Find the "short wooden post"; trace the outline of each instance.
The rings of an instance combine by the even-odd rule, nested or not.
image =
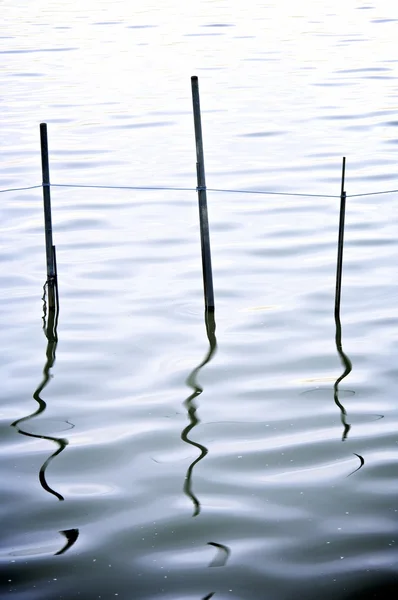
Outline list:
[[[55,310],[55,300],[56,273],[53,240],[52,237],[52,225],[51,206],[50,185],[49,162],[47,127],[47,123],[40,123],[40,130],[41,152],[42,174],[43,197],[44,209],[45,233],[46,256],[47,272],[47,278],[49,305],[49,310]]]
[[[341,190],[340,203],[340,215],[339,226],[338,249],[337,263],[336,280],[335,305],[335,317],[340,318],[341,289],[343,259],[344,235],[345,219],[346,197],[346,193],[344,189],[345,183],[345,170],[346,158],[343,156]]]
[[[205,306],[207,311],[215,311],[211,258],[209,226],[208,219],[207,201],[203,145],[200,106],[198,76],[191,76],[194,121],[196,145],[197,169],[197,185],[199,208],[201,245],[202,257],[202,264],[204,288]]]

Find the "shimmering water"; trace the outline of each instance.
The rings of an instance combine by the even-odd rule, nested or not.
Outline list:
[[[216,303],[215,321],[204,322],[196,192],[185,191],[87,189],[52,187],[53,221],[60,282],[60,310],[57,324],[43,314],[42,286],[46,277],[41,189],[0,194],[1,412],[0,470],[2,482],[0,564],[0,597],[22,600],[85,599],[241,600],[396,597],[398,532],[398,410],[396,401],[398,328],[397,219],[398,193],[347,198],[340,348],[333,312],[339,201],[335,198],[214,193],[208,194]],[[339,196],[342,155],[347,157],[346,192],[350,195],[398,189],[398,69],[396,43],[398,9],[392,2],[306,0],[301,2],[203,2],[53,1],[27,3],[2,1],[0,189],[40,184],[39,122],[48,122],[52,183],[195,188],[196,182],[190,75],[199,75],[208,187]]]

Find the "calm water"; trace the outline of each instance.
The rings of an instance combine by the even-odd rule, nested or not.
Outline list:
[[[53,187],[52,192],[54,233],[60,281],[60,310],[56,338],[44,336],[42,290],[45,266],[41,189],[0,194],[1,439],[0,446],[1,503],[0,596],[29,600],[66,599],[269,600],[372,597],[371,586],[386,586],[375,598],[391,598],[398,573],[398,408],[396,399],[398,334],[398,193],[348,198],[341,321],[343,346],[338,348],[333,310],[339,200],[334,198],[208,193],[216,303],[215,323],[204,321],[196,191],[138,191]],[[356,194],[398,189],[398,105],[397,6],[386,0],[274,2],[178,1],[136,3],[125,1],[2,2],[1,57],[1,189],[40,184],[39,122],[48,122],[52,183],[195,188],[196,182],[190,75],[199,75],[208,187],[339,196],[342,155],[347,157],[346,192]]]

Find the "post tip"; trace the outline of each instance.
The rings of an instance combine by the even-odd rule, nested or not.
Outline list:
[[[194,82],[198,81],[198,77],[196,76],[192,76],[191,79],[192,82]]]

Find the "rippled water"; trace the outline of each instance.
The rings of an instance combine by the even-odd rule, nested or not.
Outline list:
[[[35,600],[80,598],[193,600],[323,598],[395,598],[397,581],[398,509],[398,410],[396,401],[398,328],[397,224],[398,192],[347,198],[341,327],[337,332],[333,314],[339,204],[338,198],[212,192],[208,195],[216,303],[215,321],[204,321],[196,191],[128,190],[52,187],[53,221],[60,285],[59,323],[43,312],[42,286],[46,277],[41,189],[1,193],[0,291],[2,344],[0,473],[2,483],[0,563],[1,597]],[[222,1],[145,3],[90,1],[2,2],[1,190],[41,184],[38,122],[48,122],[52,184],[195,188],[196,182],[190,75],[199,75],[208,187],[339,196],[342,155],[347,157],[346,192],[350,195],[398,189],[398,68],[396,46],[398,10],[392,2],[306,0],[300,3],[247,1],[236,5]]]

